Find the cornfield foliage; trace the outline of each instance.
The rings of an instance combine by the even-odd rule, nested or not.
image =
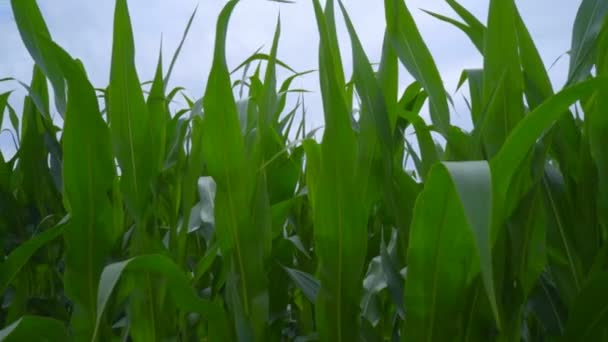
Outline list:
[[[371,63],[341,2],[313,0],[319,39],[318,75],[325,123],[321,140],[306,130],[303,102],[291,109],[292,97],[303,98],[291,83],[306,72],[296,72],[278,58],[280,20],[269,52],[254,54],[241,65],[240,79],[226,64],[226,34],[236,1],[228,1],[218,18],[213,60],[204,95],[180,109],[171,103],[182,91],[166,87],[179,49],[166,72],[161,55],[153,82],[142,85],[135,68],[132,29],[126,0],[116,0],[110,81],[106,88],[93,88],[84,65],[55,43],[35,0],[10,0],[22,41],[35,63],[30,84],[4,78],[27,89],[22,114],[16,115],[11,91],[0,95],[0,123],[6,113],[18,149],[14,156],[0,158],[0,234],[3,256],[0,266],[0,341],[608,341],[608,4],[606,0],[582,0],[574,25],[567,82],[560,91],[553,88],[535,45],[513,0],[490,0],[487,22],[483,23],[454,0],[445,0],[460,18],[430,14],[464,33],[484,57],[482,67],[463,71],[460,85],[468,88],[467,102],[473,127],[469,132],[450,124],[450,100],[434,62],[404,0],[384,0],[386,27],[379,66]],[[345,77],[336,26],[345,24],[352,49],[352,78]],[[399,94],[398,74],[401,64],[417,80]],[[293,72],[286,80],[276,79],[279,66]],[[420,117],[422,105],[429,104],[430,123]]]

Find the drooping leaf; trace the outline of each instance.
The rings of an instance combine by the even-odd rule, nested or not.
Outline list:
[[[393,46],[401,62],[418,82],[419,81],[429,95],[431,120],[441,134],[447,137],[450,122],[449,117],[450,114],[445,90],[440,76],[434,61],[418,30],[411,14],[402,0],[385,0],[385,13],[387,24],[387,29],[390,35]]]
[[[567,85],[577,83],[587,78],[595,61],[595,56],[597,52],[601,51],[597,46],[596,41],[608,11],[608,2],[601,0],[584,0],[579,7],[573,27],[571,48],[569,52],[570,56],[570,63],[569,67]]]
[[[35,252],[43,246],[51,242],[63,233],[64,227],[70,216],[66,216],[54,227],[46,230],[43,232],[33,237],[12,251],[0,265],[0,293],[4,292],[10,284],[14,277],[18,274],[21,269],[28,261]]]
[[[517,24],[519,48],[524,84],[524,92],[528,107],[533,110],[554,94],[554,92],[547,72],[537,49],[532,38],[521,17],[518,12],[518,20]],[[558,119],[556,125],[552,129],[553,134],[547,134],[545,139],[551,139],[552,148],[555,150],[555,156],[559,163],[562,170],[566,170],[570,173],[574,173],[577,168],[579,158],[580,144],[580,133],[577,128],[574,118],[571,113],[567,112]]]
[[[432,16],[442,21],[450,24],[454,26],[462,31],[470,38],[472,42],[479,51],[483,53],[483,37],[484,31],[475,30],[471,27],[466,24],[459,21],[451,18],[431,11],[423,10],[423,11]]]
[[[43,42],[45,40],[52,40],[51,36],[37,4],[35,0],[11,0],[11,4],[16,23],[23,41],[30,55],[45,75],[50,81],[54,89],[56,108],[62,117],[66,109],[66,96],[65,81],[61,69],[54,55],[54,51],[47,49],[48,45]]]
[[[513,175],[540,135],[548,128],[574,103],[582,97],[590,95],[597,89],[601,87],[606,87],[607,81],[605,78],[595,78],[567,88],[553,96],[528,114],[517,126],[505,141],[504,145],[491,162],[493,179],[495,183],[496,195],[504,199]]]
[[[244,61],[235,68],[230,71],[230,74],[232,74],[255,61],[260,60],[268,60],[271,58],[268,54],[260,53],[254,53],[254,54],[250,56]],[[276,64],[293,73],[297,73],[297,72],[284,62],[278,59],[276,59]]]
[[[466,32],[473,43],[478,50],[483,54],[484,46],[485,26],[471,13],[465,8],[456,1],[454,0],[446,0],[447,4],[465,21],[469,28],[468,32]]]

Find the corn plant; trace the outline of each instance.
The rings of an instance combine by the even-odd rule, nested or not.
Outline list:
[[[182,87],[169,88],[170,76],[197,11],[189,18],[181,41],[166,71],[161,52],[152,82],[142,82],[136,71],[134,42],[127,0],[116,0],[109,84],[96,89],[87,76],[86,66],[54,41],[35,0],[10,0],[16,25],[34,64],[30,83],[8,77],[0,80],[26,89],[21,115],[15,111],[13,91],[0,94],[0,120],[11,124],[1,132],[11,135],[16,148],[15,155],[0,154],[0,234],[4,256],[0,262],[0,341],[608,341],[608,154],[604,146],[608,132],[608,0],[582,0],[573,26],[567,82],[556,91],[514,0],[489,0],[488,20],[483,23],[455,0],[445,0],[459,18],[426,12],[463,33],[483,57],[483,66],[463,71],[458,87],[464,95],[473,125],[468,131],[451,121],[450,95],[404,0],[384,0],[385,30],[379,66],[369,60],[343,2],[312,0],[319,37],[317,70],[297,71],[280,59],[281,22],[279,18],[269,52],[256,52],[231,70],[226,62],[228,27],[238,0],[228,1],[217,19],[213,59],[204,94],[191,98]],[[306,91],[292,87],[293,80],[308,74],[318,76],[324,122],[322,134],[307,130]],[[337,31],[344,24],[352,51],[352,73],[345,71]],[[408,85],[399,84],[400,65],[416,80]],[[277,68],[285,68],[288,76],[280,80]],[[426,103],[430,121],[423,116]]]

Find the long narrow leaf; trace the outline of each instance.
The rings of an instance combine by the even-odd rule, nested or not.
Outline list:
[[[431,120],[441,134],[447,137],[450,122],[449,117],[449,109],[445,90],[440,76],[436,66],[428,48],[424,42],[418,30],[411,14],[402,0],[385,0],[385,7],[387,26],[393,46],[401,62],[413,76],[417,80],[421,83],[429,95]]]
[[[64,201],[71,215],[70,224],[65,228],[64,237],[67,246],[66,257],[66,269],[64,277],[66,292],[76,303],[73,328],[78,338],[90,338],[93,331],[93,325],[96,315],[96,295],[99,276],[114,244],[121,232],[119,227],[113,225],[114,220],[111,201],[108,194],[112,194],[116,176],[111,148],[110,132],[100,113],[94,90],[80,66],[57,46],[56,53],[68,84],[68,100],[63,135],[63,165]]]
[[[121,169],[121,186],[127,206],[133,215],[141,220],[146,209],[149,197],[151,184],[155,171],[150,165],[154,165],[153,161],[157,156],[157,152],[148,149],[149,132],[150,120],[135,66],[135,55],[132,30],[126,0],[117,0],[115,9],[114,28],[110,82],[108,93],[108,111],[113,149]]]
[[[493,178],[496,186],[497,195],[503,198],[506,194],[513,175],[539,136],[557,120],[574,103],[583,97],[588,96],[601,87],[606,87],[607,78],[595,78],[567,88],[550,98],[527,115],[516,127],[506,140],[504,145],[491,162]]]
[[[52,52],[42,47],[45,45],[43,41],[52,39],[38,6],[35,0],[11,0],[12,10],[22,39],[28,51],[36,63],[42,70],[53,86],[55,94],[55,104],[60,115],[64,115],[66,108],[66,97],[65,82],[59,65],[54,57]]]
[[[579,7],[574,24],[573,30],[571,47],[569,52],[570,56],[570,63],[569,67],[567,85],[579,82],[588,77],[595,60],[596,46],[595,42],[601,29],[603,23],[608,12],[608,2],[601,0],[584,0]]]
[[[18,247],[10,253],[7,257],[0,265],[0,292],[3,293],[10,284],[13,279],[35,252],[43,246],[49,243],[58,237],[63,233],[64,227],[70,216],[66,216],[54,227],[46,230],[43,232],[33,237],[23,244]]]

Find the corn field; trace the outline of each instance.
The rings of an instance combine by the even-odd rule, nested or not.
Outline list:
[[[1,79],[27,91],[24,100],[9,92],[0,94],[0,122],[18,147],[15,155],[0,154],[0,299],[0,341],[368,341],[608,341],[608,0],[582,0],[572,30],[567,82],[556,90],[514,0],[490,0],[487,21],[483,23],[455,0],[445,0],[458,17],[429,13],[469,38],[483,57],[483,66],[463,71],[459,86],[463,87],[473,128],[467,131],[450,123],[454,109],[432,56],[404,0],[384,0],[385,28],[380,63],[370,61],[342,2],[312,0],[319,37],[318,69],[297,73],[277,55],[282,22],[278,21],[270,50],[255,53],[233,71],[226,63],[227,31],[237,0],[228,1],[218,17],[211,69],[201,98],[190,98],[167,86],[179,49],[165,71],[162,53],[152,82],[142,82],[136,72],[134,42],[127,0],[115,0],[109,85],[93,86],[82,63],[54,41],[35,0],[10,0],[16,25],[34,64],[30,84],[9,77]],[[310,72],[317,76],[322,98],[323,130],[307,132],[305,96],[292,82]],[[351,76],[345,72],[336,29],[344,26],[349,34],[353,68]],[[411,85],[398,84],[401,66],[416,80]],[[289,76],[279,80],[277,68],[289,70]],[[23,101],[23,113],[16,113],[15,102]],[[176,106],[177,97],[187,100],[187,106]],[[430,121],[420,115],[428,105]]]

